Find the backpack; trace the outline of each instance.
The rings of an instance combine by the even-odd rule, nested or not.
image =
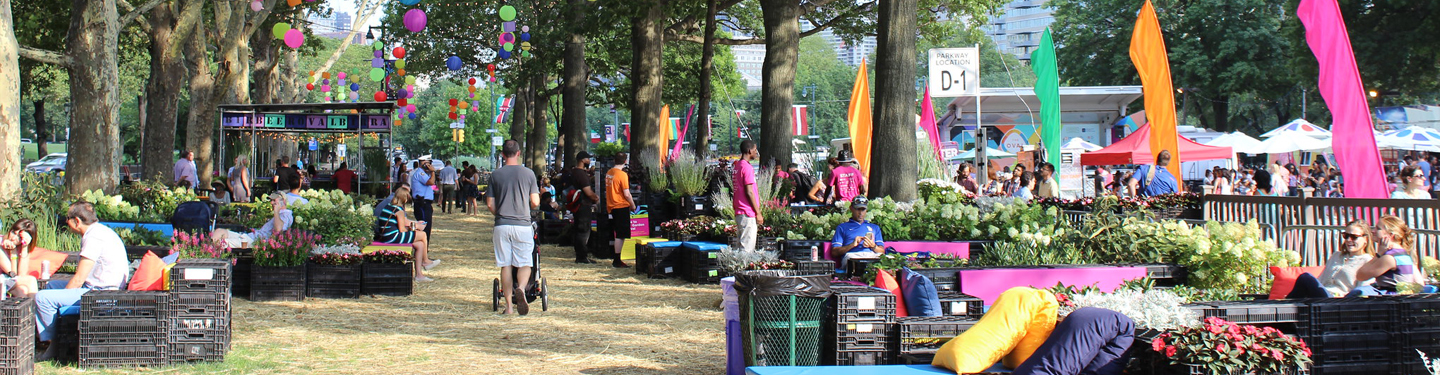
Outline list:
[[[814,178],[803,172],[798,170],[790,175],[794,183],[794,188],[793,193],[797,200],[809,200],[808,195],[811,189],[815,186],[815,182]]]
[[[214,210],[211,209],[211,205],[206,202],[198,201],[184,202],[177,206],[174,213],[171,218],[171,223],[176,231],[181,231],[197,235],[204,235],[209,233],[213,226],[214,216]]]

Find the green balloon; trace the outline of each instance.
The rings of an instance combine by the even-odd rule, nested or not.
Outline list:
[[[274,25],[272,31],[273,36],[277,39],[284,39],[285,34],[293,28],[289,23],[285,23],[281,22]]]
[[[500,18],[504,21],[513,21],[516,16],[516,12],[515,8],[509,5],[505,5],[500,8],[499,13]]]
[[[338,94],[338,99],[341,101],[343,101],[347,99],[347,94],[343,91]]]
[[[522,57],[527,57],[525,58],[531,57],[531,53],[527,50],[528,51],[522,51]]]
[[[506,51],[513,51],[514,47],[514,43],[503,43],[502,48]]]
[[[374,42],[372,46],[374,50],[381,50],[384,48],[384,44],[378,40]]]
[[[405,60],[403,59],[399,59],[394,62],[394,66],[398,69],[404,69],[406,65]]]
[[[369,73],[369,78],[374,81],[378,82],[383,80],[385,76],[385,71],[381,68],[372,68]]]
[[[405,80],[407,85],[411,85],[415,84],[417,78],[413,75],[409,75],[405,77]]]
[[[313,75],[312,75],[308,77],[309,83],[317,83],[317,77]]]

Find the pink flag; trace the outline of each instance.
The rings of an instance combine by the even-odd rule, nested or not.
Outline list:
[[[1333,139],[1344,139],[1349,141],[1333,143],[1333,148],[1338,166],[1346,183],[1344,194],[1346,198],[1388,198],[1386,180],[1382,170],[1382,164],[1374,136],[1370,113],[1352,48],[1337,0],[1302,0],[1297,10],[1297,15],[1305,27],[1307,43],[1317,57],[1319,68],[1319,90],[1332,114],[1333,124],[1331,128]]]
[[[685,124],[682,130],[681,130],[669,157],[669,160],[673,160],[679,156],[680,149],[684,143],[685,136],[687,132],[693,117],[695,109],[695,105],[691,105],[687,111],[687,114],[685,118]]]
[[[920,126],[927,134],[932,147],[938,158],[941,153],[940,138],[936,121],[936,118],[930,94],[928,88],[925,91],[921,106]]]

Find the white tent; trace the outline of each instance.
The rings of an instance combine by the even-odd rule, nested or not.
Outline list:
[[[1274,136],[1262,142],[1254,149],[1247,153],[1256,154],[1279,153],[1287,153],[1297,151],[1308,151],[1324,149],[1332,147],[1329,139],[1322,140],[1306,136],[1283,134]]]
[[[1017,155],[1015,154],[991,148],[986,148],[986,155],[987,159],[995,159],[1013,157]],[[957,155],[950,160],[970,160],[975,158],[975,150],[971,149]]]
[[[1231,147],[1233,151],[1238,153],[1257,154],[1253,151],[1260,149],[1262,142],[1243,133],[1238,132],[1228,133],[1204,143],[1209,146],[1226,147]]]
[[[1377,138],[1378,143],[1384,148],[1424,151],[1433,151],[1440,152],[1440,131],[1433,129],[1421,127],[1411,127],[1403,129],[1395,130],[1383,134]]]
[[[1262,138],[1270,138],[1284,134],[1300,134],[1310,136],[1316,138],[1323,138],[1330,137],[1331,133],[1327,130],[1309,122],[1303,119],[1297,119],[1261,135]]]
[[[1088,152],[1102,149],[1103,147],[1086,141],[1078,137],[1074,137],[1065,143],[1060,147],[1062,150],[1069,149],[1081,149]]]

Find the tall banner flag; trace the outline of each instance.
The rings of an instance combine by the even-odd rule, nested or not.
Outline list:
[[[1047,27],[1042,34],[1039,47],[1031,53],[1031,64],[1037,78],[1034,89],[1035,93],[1041,104],[1040,117],[1042,125],[1041,140],[1046,153],[1046,161],[1058,168],[1061,164],[1060,148],[1061,144],[1061,107],[1059,90],[1058,67],[1050,29]],[[1171,168],[1172,174],[1179,168]]]
[[[1168,150],[1172,156],[1166,168],[1178,178],[1180,170],[1179,166],[1181,158],[1178,149],[1178,139],[1175,106],[1172,83],[1167,53],[1157,16],[1150,0],[1146,0],[1140,11],[1133,33],[1129,53],[1141,79],[1143,89],[1145,110],[1149,124],[1151,153],[1157,155],[1163,150]]]
[[[1333,121],[1331,129],[1333,139],[1344,139],[1349,141],[1333,143],[1334,157],[1346,183],[1344,194],[1346,198],[1388,198],[1386,181],[1373,131],[1373,125],[1361,78],[1337,0],[1301,0],[1296,13],[1305,27],[1307,43],[1317,57],[1319,70],[1318,83],[1320,93],[1332,113]]]
[[[666,153],[668,142],[673,138],[671,131],[673,127],[673,121],[670,117],[669,105],[664,105],[660,114],[658,126],[659,140],[657,158],[663,158]]]
[[[925,90],[921,105],[921,114],[919,126],[926,132],[931,145],[937,159],[942,161],[941,166],[945,165],[941,156],[941,152],[940,137],[931,95],[928,86]]]
[[[865,59],[862,59],[852,91],[852,95],[847,113],[848,127],[853,151],[860,170],[868,178],[870,164],[872,124],[871,105]]]
[[[691,124],[695,109],[695,105],[691,105],[687,110],[687,114],[684,121],[684,127],[679,131],[677,141],[669,155],[669,159],[673,160],[678,157],[686,135]],[[676,122],[678,125],[678,118]]]
[[[798,136],[804,136],[809,135],[808,128],[808,107],[805,105],[792,105],[792,123],[793,135]]]
[[[503,123],[506,116],[511,109],[514,97],[502,97],[497,98],[496,107],[497,109],[495,119],[495,123]]]

